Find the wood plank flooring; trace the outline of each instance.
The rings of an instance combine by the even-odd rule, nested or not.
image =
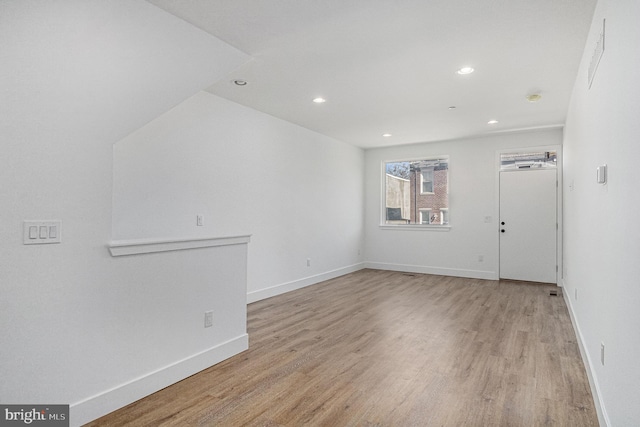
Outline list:
[[[548,295],[552,286],[514,282],[490,281],[372,270],[362,271],[248,305],[249,350],[89,424],[93,426],[598,426],[598,422],[584,368],[563,297]]]

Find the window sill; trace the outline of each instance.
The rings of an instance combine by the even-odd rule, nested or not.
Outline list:
[[[451,227],[450,225],[416,225],[418,224],[410,225],[393,225],[381,224],[378,228],[385,230],[407,230],[430,231],[437,231],[441,232],[445,231],[446,232],[450,231]]]

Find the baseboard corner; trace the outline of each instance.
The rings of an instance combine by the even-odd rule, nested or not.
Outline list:
[[[70,426],[80,426],[94,420],[147,396],[225,360],[248,349],[248,333],[239,336],[152,372],[145,374],[126,383],[122,384],[70,405]]]

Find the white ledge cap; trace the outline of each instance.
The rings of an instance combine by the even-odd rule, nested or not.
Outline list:
[[[251,235],[219,237],[200,238],[170,240],[168,239],[149,240],[142,239],[113,241],[107,245],[112,256],[121,256],[171,251],[192,249],[243,244],[248,244],[250,240]]]

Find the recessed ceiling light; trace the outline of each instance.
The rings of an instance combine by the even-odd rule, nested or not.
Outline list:
[[[527,95],[526,98],[529,102],[536,102],[540,100],[542,96],[539,94],[529,94],[531,95]]]
[[[496,120],[491,120],[487,122],[487,123],[491,125],[496,124],[499,122]]]
[[[238,79],[233,81],[234,84],[240,86],[244,86],[248,84],[248,82],[244,80]]]
[[[316,97],[318,98],[314,98],[313,101],[315,103],[322,103],[326,102],[326,99],[325,99],[321,97]]]
[[[463,75],[470,74],[474,72],[474,69],[471,67],[464,67],[457,70],[457,72],[458,74]]]
[[[393,135],[389,133],[385,133],[381,136],[386,137],[390,137]]]

